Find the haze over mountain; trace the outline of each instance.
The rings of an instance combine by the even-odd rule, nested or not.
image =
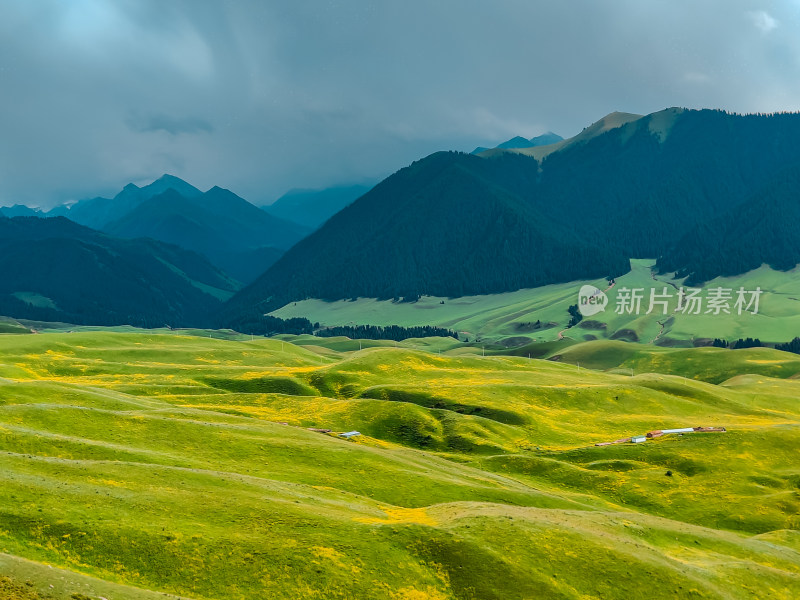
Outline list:
[[[289,191],[272,204],[262,208],[272,215],[315,229],[321,225],[337,212],[354,201],[372,188],[373,184],[358,184],[354,185],[339,186],[318,190],[296,189]]]
[[[132,210],[120,218],[105,225],[102,229],[113,236],[128,238],[148,237],[170,243],[201,253],[219,267],[226,268],[233,264],[244,282],[249,282],[263,272],[271,263],[261,262],[265,255],[263,248],[270,247],[274,249],[271,254],[289,247],[310,231],[304,227],[269,214],[228,190],[216,186],[206,192],[186,196],[171,188],[140,203]]]
[[[165,174],[147,186],[139,187],[131,183],[127,184],[113,199],[98,197],[80,201],[72,205],[56,207],[48,212],[48,216],[65,216],[75,222],[95,229],[102,230],[110,223],[123,217],[146,200],[172,189],[188,198],[199,196],[203,192],[179,178],[171,175]]]
[[[206,316],[235,290],[235,283],[197,254],[153,240],[119,240],[87,228],[62,217],[46,218],[24,217],[11,218],[0,217],[0,269],[3,273],[0,283],[0,314],[29,319],[100,325],[128,324],[146,327],[176,326],[202,323]]]
[[[800,164],[800,114],[739,116],[711,110],[693,111],[670,109],[644,117],[623,113],[610,114],[571,139],[538,148],[492,150],[479,156],[439,152],[395,173],[290,250],[257,281],[237,294],[226,306],[228,317],[278,306],[289,301],[311,297],[331,300],[358,296],[388,298],[426,294],[446,296],[499,292],[559,282],[619,275],[628,269],[627,258],[667,256],[686,233],[703,223],[722,232],[724,219],[751,203],[750,211],[772,211],[779,218],[792,198],[769,188],[787,169]],[[765,261],[764,243],[739,248],[736,260],[702,270],[705,277]],[[678,266],[690,273],[701,268],[698,257],[692,256]],[[786,236],[800,237],[800,232],[786,228]]]
[[[552,144],[563,140],[562,137],[552,132],[548,132],[546,133],[528,140],[518,136],[498,145],[497,148],[525,148],[541,146]]]

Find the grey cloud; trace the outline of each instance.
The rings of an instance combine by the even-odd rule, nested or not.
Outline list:
[[[713,0],[603,0],[496,0],[389,0],[385,2],[302,0],[173,0],[84,0],[80,2],[5,0],[0,5],[0,205],[21,202],[43,205],[116,190],[129,181],[140,182],[170,171],[202,188],[220,184],[254,201],[271,200],[290,188],[322,186],[388,174],[433,151],[495,144],[518,134],[529,138],[550,129],[566,137],[613,110],[645,113],[671,106],[717,107],[740,112],[800,109],[800,20],[797,1]]]
[[[774,17],[764,10],[760,10],[754,11],[748,13],[754,25],[764,33],[769,33],[779,25],[779,23]]]
[[[213,126],[206,120],[194,117],[176,117],[163,114],[157,114],[143,115],[135,112],[130,114],[125,123],[134,131],[143,133],[163,131],[172,135],[204,133],[212,133],[214,130]]]

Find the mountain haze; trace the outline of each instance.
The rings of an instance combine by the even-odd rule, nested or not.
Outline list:
[[[311,229],[317,228],[337,212],[370,190],[373,185],[352,185],[332,187],[321,190],[310,190],[300,189],[292,190],[278,199],[273,204],[263,207],[265,211],[277,217],[300,224]]]
[[[64,216],[75,222],[117,237],[133,239],[147,237],[200,253],[244,285],[249,283],[266,270],[285,250],[308,233],[311,228],[266,213],[232,192],[216,186],[205,193],[180,178],[166,174],[143,188],[129,183],[113,198],[98,197],[56,207],[47,213],[37,212],[25,207],[16,206],[2,211],[6,216],[25,215],[45,217]],[[297,215],[314,213],[300,206]],[[339,210],[334,206],[330,210]]]
[[[292,245],[309,231],[303,226],[283,220],[267,213],[228,190],[216,186],[206,192],[187,196],[171,188],[142,202],[122,217],[106,225],[104,231],[117,237],[130,238],[148,237],[179,246],[202,254],[221,268],[234,262],[238,273],[246,283],[261,274],[271,263],[262,261],[264,254],[263,248],[273,247],[272,255]]]
[[[75,222],[95,229],[102,230],[110,223],[121,218],[143,202],[166,191],[171,189],[189,198],[201,195],[201,191],[179,178],[171,175],[166,174],[150,184],[141,188],[131,183],[126,185],[121,192],[111,199],[99,197],[80,201],[70,206],[60,206],[52,209],[47,216],[65,216]]]
[[[520,136],[517,136],[509,140],[498,145],[497,148],[525,148],[533,146],[532,141],[527,139]]]

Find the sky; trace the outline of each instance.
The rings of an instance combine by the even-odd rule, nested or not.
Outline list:
[[[45,207],[98,195],[111,196],[129,182],[144,184],[168,172],[204,189],[219,184],[258,204],[269,203],[291,188],[317,188],[379,179],[437,150],[472,150],[476,145],[492,146],[517,135],[531,137],[551,130],[567,138],[613,110],[645,114],[673,106],[751,112],[800,111],[800,0],[381,0],[1,0],[0,5],[0,205],[23,204]]]

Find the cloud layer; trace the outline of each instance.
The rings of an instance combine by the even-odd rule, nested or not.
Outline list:
[[[291,187],[316,187],[385,175],[432,151],[492,145],[518,134],[529,137],[551,130],[567,137],[610,111],[650,112],[670,106],[717,107],[743,112],[800,109],[800,4],[794,1],[718,0],[700,3],[680,0],[538,1],[413,0],[374,3],[363,0],[300,1],[92,0],[7,0],[0,5],[0,205],[20,202],[43,206],[100,193],[112,193],[128,181],[143,182],[170,171],[203,188],[221,184],[256,202],[270,201]]]

